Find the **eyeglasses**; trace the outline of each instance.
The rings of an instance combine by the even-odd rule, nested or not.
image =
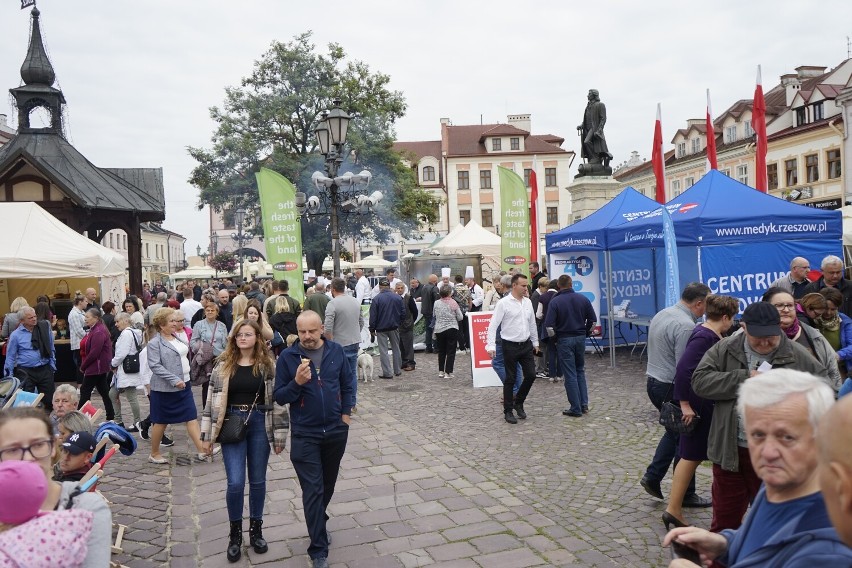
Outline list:
[[[4,449],[0,451],[0,462],[5,461],[19,461],[24,459],[27,452],[35,459],[43,459],[49,457],[53,450],[54,441],[52,439],[38,440],[29,446]]]
[[[782,304],[773,304],[774,307],[780,311],[788,310],[792,310],[795,308],[795,304],[789,303],[784,303]]]
[[[240,333],[235,335],[235,337],[241,339],[246,339],[256,337],[256,334],[252,333]]]

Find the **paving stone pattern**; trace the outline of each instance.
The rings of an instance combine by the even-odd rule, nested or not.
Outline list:
[[[644,363],[620,353],[616,369],[609,368],[608,359],[586,356],[591,412],[581,419],[561,416],[566,400],[564,385],[537,379],[525,406],[530,418],[512,426],[503,421],[500,389],[472,389],[468,355],[458,355],[455,380],[437,379],[436,355],[417,354],[417,369],[398,378],[359,384],[359,401],[328,522],[333,538],[329,560],[334,568],[367,568],[437,566],[449,568],[520,568],[537,566],[654,567],[667,565],[670,553],[659,545],[664,532],[660,517],[665,504],[646,495],[638,483],[662,432],[645,391]],[[286,452],[270,458],[264,528],[270,551],[260,556],[246,547],[241,561],[230,565],[225,556],[229,526],[225,502],[225,477],[220,455],[211,463],[197,462],[184,430],[170,427],[176,446],[162,449],[170,465],[148,464],[149,443],[141,439],[135,456],[114,458],[99,488],[111,502],[115,520],[128,526],[119,560],[128,567],[308,566],[307,538],[298,483]],[[699,526],[709,526],[709,510],[684,510],[688,520]],[[699,494],[709,494],[710,470],[702,465],[698,475]]]

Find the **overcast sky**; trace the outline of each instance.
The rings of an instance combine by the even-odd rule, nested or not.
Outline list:
[[[616,164],[628,158],[632,149],[650,159],[656,103],[662,103],[664,138],[667,144],[687,119],[705,116],[705,89],[710,88],[716,117],[737,99],[752,98],[757,64],[762,64],[765,91],[778,82],[778,77],[801,65],[835,66],[847,58],[847,35],[852,35],[852,4],[849,0],[748,2],[727,0],[700,3],[676,1],[627,2],[505,1],[375,1],[328,2],[189,0],[39,0],[43,35],[66,100],[70,141],[93,163],[102,167],[163,167],[166,187],[166,227],[187,237],[187,255],[208,244],[208,214],[197,210],[197,191],[185,182],[194,164],[184,147],[208,145],[214,126],[207,109],[222,102],[224,86],[237,85],[273,40],[287,41],[310,29],[318,47],[338,41],[350,56],[391,77],[391,87],[404,92],[409,112],[396,126],[399,140],[438,140],[440,117],[448,117],[457,125],[506,121],[506,114],[531,113],[533,134],[553,133],[567,139],[563,147],[579,152],[576,133],[590,88],[598,88],[609,112],[605,133]],[[21,11],[17,0],[3,0],[0,12],[0,89],[20,85],[19,69],[27,48],[29,10]],[[15,122],[11,96],[0,107]]]

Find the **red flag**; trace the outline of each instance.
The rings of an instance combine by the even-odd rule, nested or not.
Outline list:
[[[652,154],[652,161],[653,169],[656,180],[656,192],[655,197],[657,202],[662,204],[666,202],[665,181],[665,172],[661,118],[661,108],[658,102]]]
[[[707,145],[707,171],[718,169],[715,136],[709,90],[707,89],[706,127]]]
[[[762,86],[761,69],[758,64],[756,88],[754,95],[752,117],[752,125],[755,133],[756,145],[756,179],[755,188],[759,191],[766,193],[768,188],[766,159],[767,153],[766,116],[766,109],[764,96]]]
[[[539,242],[538,219],[537,207],[538,197],[537,178],[536,174],[537,160],[534,155],[533,167],[530,172],[529,183],[531,192],[530,197],[531,248],[530,250],[531,254],[530,259],[531,262],[538,262],[539,254]]]

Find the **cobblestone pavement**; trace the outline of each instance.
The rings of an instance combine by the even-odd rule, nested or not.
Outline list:
[[[363,568],[435,566],[466,568],[521,568],[531,566],[646,567],[667,566],[669,554],[659,546],[664,531],[660,518],[665,504],[646,495],[638,483],[662,432],[645,391],[644,365],[620,352],[617,368],[608,367],[609,360],[587,355],[591,413],[580,419],[561,416],[566,400],[563,384],[537,380],[525,405],[530,418],[512,426],[503,421],[499,388],[472,389],[468,355],[458,355],[455,380],[437,379],[436,355],[417,353],[417,369],[398,378],[359,384],[359,402],[330,513],[333,542],[329,559],[332,567]],[[247,549],[239,563],[229,564],[225,557],[228,530],[224,470],[219,456],[211,463],[196,462],[184,431],[171,428],[176,446],[163,449],[171,464],[159,466],[147,463],[148,443],[142,440],[135,456],[114,458],[99,488],[111,502],[115,521],[128,526],[119,560],[128,567],[174,566],[308,566],[307,539],[298,484],[286,453],[270,458],[264,531],[271,549],[261,556]],[[709,510],[686,510],[687,519],[700,526],[709,526]],[[710,470],[702,465],[698,475],[699,493],[709,494]]]

